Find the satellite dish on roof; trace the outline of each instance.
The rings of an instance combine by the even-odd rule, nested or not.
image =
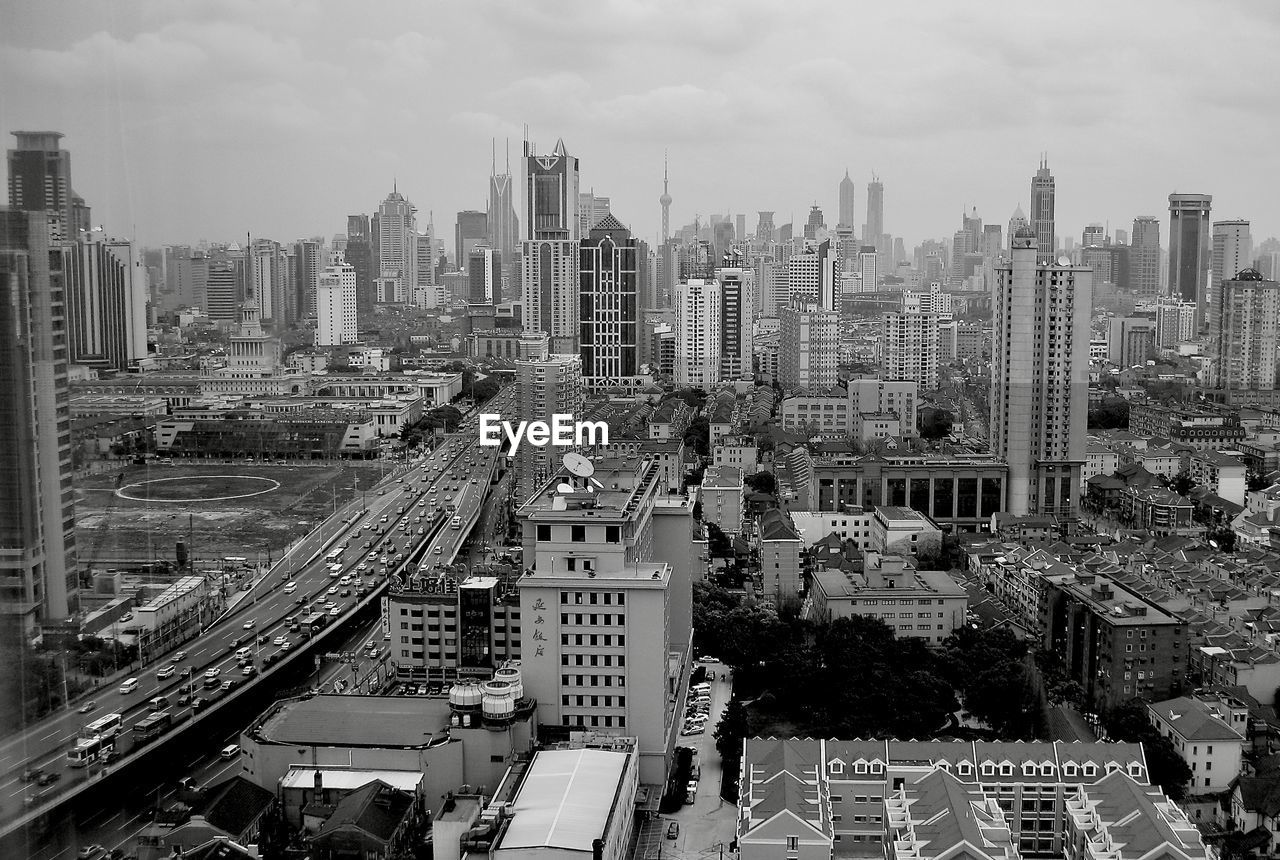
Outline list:
[[[594,474],[594,465],[590,460],[581,454],[574,452],[569,452],[564,455],[562,462],[565,468],[573,475],[577,477],[588,478]]]
[[[568,483],[560,483],[556,488],[556,492],[562,494],[568,494],[574,492],[574,487]]]
[[[1057,262],[1058,266],[1065,267],[1071,266],[1071,261],[1069,257],[1065,255],[1057,257]]]

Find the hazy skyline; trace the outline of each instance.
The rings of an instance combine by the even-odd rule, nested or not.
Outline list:
[[[714,212],[746,214],[750,232],[758,209],[775,210],[775,223],[803,223],[812,202],[837,221],[837,184],[847,168],[857,184],[856,212],[865,217],[866,183],[874,171],[885,184],[885,229],[908,243],[950,236],[973,205],[985,222],[1005,224],[1016,206],[1027,208],[1030,178],[1044,150],[1057,180],[1057,235],[1074,235],[1093,220],[1126,229],[1137,215],[1157,215],[1167,243],[1167,194],[1176,190],[1214,195],[1214,219],[1249,218],[1256,243],[1280,232],[1280,208],[1269,181],[1276,124],[1268,50],[1280,32],[1280,5],[1239,3],[863,4],[713,0],[701,4],[620,2],[309,4],[276,0],[183,3],[63,1],[0,7],[0,126],[10,147],[12,130],[49,129],[66,133],[75,187],[93,208],[93,222],[144,244],[241,240],[246,232],[282,240],[344,232],[347,213],[372,212],[394,183],[447,240],[458,209],[485,209],[491,138],[497,138],[499,170],[509,138],[514,171],[524,125],[541,152],[561,138],[582,163],[582,188],[611,198],[614,214],[648,240],[659,230],[664,149],[669,151],[673,229]]]

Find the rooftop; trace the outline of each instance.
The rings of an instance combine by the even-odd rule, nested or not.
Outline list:
[[[1199,699],[1185,696],[1149,705],[1150,710],[1185,740],[1207,741],[1211,740],[1232,741],[1243,741],[1243,734],[1228,724],[1211,705]]]
[[[493,851],[516,848],[534,849],[547,847],[591,853],[593,840],[603,837],[628,765],[629,753],[589,749],[574,750],[547,750],[536,754],[514,799],[512,822],[493,847]],[[631,810],[619,810],[620,814],[631,815]]]
[[[286,700],[278,704],[249,731],[264,742],[288,745],[311,746],[418,748],[426,747],[447,737],[449,706],[447,699],[393,696],[367,696],[322,695],[308,698]],[[407,761],[406,766],[418,767],[416,761]]]

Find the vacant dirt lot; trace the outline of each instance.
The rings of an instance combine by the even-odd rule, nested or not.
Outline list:
[[[236,464],[180,464],[173,466],[132,466],[119,475],[96,475],[76,480],[77,543],[81,563],[98,567],[117,562],[174,558],[177,540],[188,541],[198,563],[230,556],[244,556],[252,561],[271,552],[273,557],[339,506],[363,489],[372,489],[382,472],[378,463],[341,463],[289,466]]]

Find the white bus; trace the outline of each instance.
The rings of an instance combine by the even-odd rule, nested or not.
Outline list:
[[[110,713],[88,724],[80,730],[78,737],[87,740],[97,738],[112,740],[119,734],[123,726],[123,718],[120,713]]]
[[[67,754],[69,766],[75,768],[85,767],[98,761],[106,753],[114,749],[114,738],[94,737],[96,738],[77,738],[75,745]]]
[[[339,547],[329,552],[326,557],[326,561],[330,564],[332,564],[340,562],[343,554],[342,549]]]

